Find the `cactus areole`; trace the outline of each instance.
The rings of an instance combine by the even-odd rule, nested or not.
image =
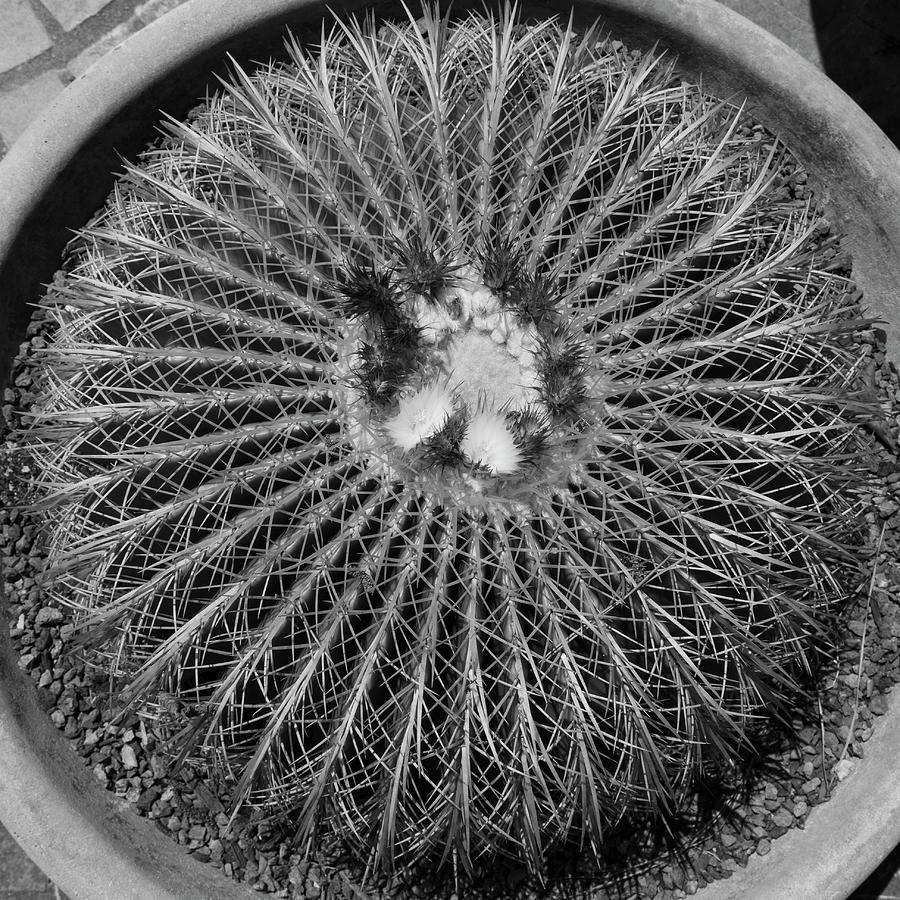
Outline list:
[[[559,19],[521,20],[514,11],[446,16],[429,7],[386,25],[340,18],[312,50],[289,39],[286,60],[234,75],[188,122],[169,121],[167,140],[131,165],[102,212],[76,236],[63,280],[46,297],[56,334],[36,360],[41,389],[28,438],[38,457],[58,596],[74,609],[81,651],[108,668],[119,696],[158,717],[181,757],[198,760],[231,787],[234,800],[288,818],[300,839],[333,832],[384,868],[430,858],[463,866],[504,854],[539,872],[553,849],[576,842],[597,851],[622,816],[677,812],[703,777],[740,759],[761,721],[787,708],[844,595],[840,572],[856,509],[854,462],[866,448],[857,424],[872,408],[857,391],[848,280],[817,267],[817,211],[780,203],[776,189],[786,151],[733,107],[708,97],[658,53],[637,54]]]

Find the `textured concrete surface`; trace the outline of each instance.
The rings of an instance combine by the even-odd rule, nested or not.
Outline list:
[[[23,853],[10,835],[0,825],[0,900],[60,900],[64,897],[36,865]]]
[[[35,110],[45,106],[57,96],[64,88],[64,70],[51,70],[41,73],[19,86],[0,91],[0,133],[7,145],[11,144],[30,122]]]
[[[37,111],[46,105],[70,82],[114,46],[183,0],[0,0],[0,157],[17,138]],[[725,4],[762,25],[821,68],[868,112],[896,143],[900,143],[900,4],[897,0],[724,0]],[[0,826],[0,900],[58,900],[62,896]],[[900,847],[891,854],[851,900],[900,900]]]
[[[42,0],[42,4],[51,14],[66,32],[95,15],[108,4],[109,0]]]
[[[52,44],[51,39],[32,9],[27,0],[5,0],[3,12],[4,29],[0,35],[0,72],[6,72],[34,58],[50,48]]]

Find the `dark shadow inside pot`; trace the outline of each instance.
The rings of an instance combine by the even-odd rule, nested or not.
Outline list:
[[[858,103],[886,133],[896,145],[900,146],[900,112],[896,100],[900,87],[900,6],[892,0],[812,0],[809,5],[826,74]]]

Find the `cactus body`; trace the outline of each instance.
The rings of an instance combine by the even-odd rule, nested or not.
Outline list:
[[[124,696],[166,718],[160,698],[175,695],[193,714],[180,741],[235,783],[234,797],[291,813],[302,836],[323,823],[387,865],[431,854],[471,861],[502,851],[540,867],[547,848],[585,835],[596,845],[624,812],[672,808],[707,765],[732,759],[763,712],[787,698],[840,593],[833,566],[854,486],[848,462],[859,451],[851,356],[842,348],[844,279],[815,269],[813,212],[774,200],[781,148],[747,132],[738,113],[679,80],[659,55],[638,56],[549,20],[523,26],[512,14],[444,19],[428,9],[422,19],[376,27],[340,23],[313,54],[289,42],[289,61],[236,77],[190,124],[170,123],[170,139],[133,166],[100,216],[81,232],[66,282],[52,296],[59,331],[40,361],[44,387],[32,437],[41,459],[54,566],[64,573],[84,644],[105,655]]]

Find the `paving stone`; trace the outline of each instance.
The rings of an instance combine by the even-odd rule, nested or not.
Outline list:
[[[31,890],[21,891],[17,890],[13,891],[0,890],[0,900],[64,900],[64,896],[52,886],[44,890]]]
[[[46,31],[36,16],[27,0],[4,0],[0,6],[0,73],[5,72],[29,60],[51,47],[51,41]]]
[[[186,0],[148,0],[148,2],[144,3],[136,8],[135,13],[143,24],[148,24],[162,15],[174,9],[182,4]]]
[[[35,115],[49,104],[64,87],[59,71],[48,71],[38,76],[22,86],[0,92],[0,134],[8,148],[30,122]]]
[[[32,892],[52,891],[52,885],[48,878],[24,853],[8,832],[0,825],[0,899],[7,893],[14,897],[27,896]]]
[[[77,77],[84,73],[87,69],[108,52],[117,46],[140,27],[140,22],[129,20],[115,27],[97,41],[89,46],[68,63],[68,70],[72,76]]]
[[[42,5],[46,8],[66,31],[70,30],[97,13],[112,2],[112,0],[41,0]]]

